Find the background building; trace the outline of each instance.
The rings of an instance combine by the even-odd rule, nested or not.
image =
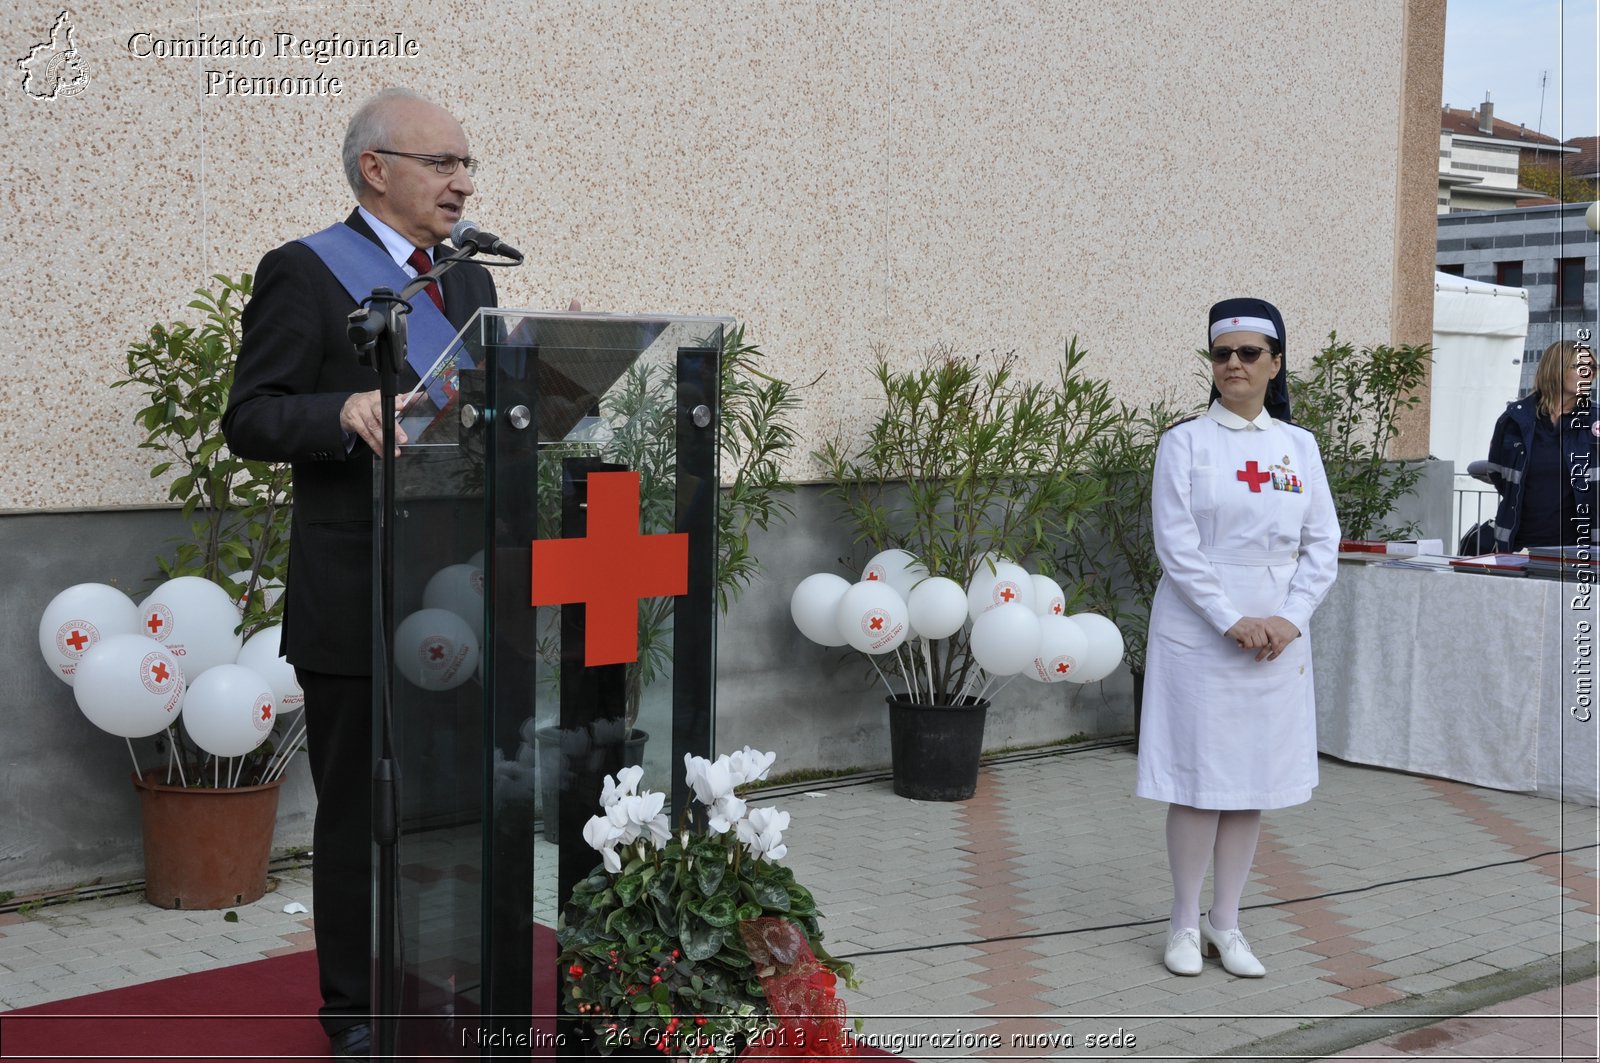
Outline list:
[[[155,322],[185,316],[190,293],[214,274],[252,271],[263,251],[341,218],[351,205],[337,155],[344,124],[362,97],[389,84],[409,85],[456,112],[484,163],[469,214],[531,253],[526,266],[501,276],[502,304],[713,313],[739,318],[786,379],[810,382],[799,424],[808,442],[859,432],[872,411],[871,353],[907,365],[939,341],[967,351],[1020,350],[1026,374],[1049,377],[1067,338],[1077,336],[1124,400],[1190,393],[1206,307],[1220,297],[1256,292],[1275,300],[1290,324],[1290,359],[1303,358],[1332,330],[1359,345],[1429,341],[1444,0],[1360,0],[1316,7],[1273,0],[1124,0],[988,6],[949,2],[760,4],[540,0],[526,5],[415,0],[377,24],[367,4],[248,9],[117,0],[74,11],[69,50],[54,5],[25,0],[0,31],[8,57],[71,50],[73,78],[42,99],[14,72],[4,86],[2,186],[20,233],[2,269],[11,308],[0,323],[0,426],[10,459],[0,470],[0,554],[10,575],[0,641],[25,659],[0,694],[1,787],[14,814],[0,839],[0,888],[138,873],[138,841],[125,749],[87,723],[33,649],[38,615],[57,590],[82,581],[112,582],[137,593],[156,575],[153,559],[177,523],[137,446],[136,395],[111,389],[127,347]],[[809,488],[792,523],[754,543],[767,573],[736,606],[720,648],[718,744],[781,747],[786,768],[886,762],[884,708],[858,666],[804,644],[787,619],[787,593],[802,574],[839,566],[853,546]],[[1011,691],[989,720],[995,746],[1128,728],[1126,673],[1097,689]],[[281,825],[286,838],[305,834],[306,788],[297,776]],[[1413,413],[1404,455],[1424,453],[1427,407]],[[787,471],[804,481],[818,470],[804,454]]]

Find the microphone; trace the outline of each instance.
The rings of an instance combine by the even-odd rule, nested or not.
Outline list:
[[[478,227],[477,223],[467,219],[463,219],[455,224],[451,231],[451,242],[459,249],[468,249],[497,255],[520,262],[524,259],[523,253],[503,241],[497,236]]]

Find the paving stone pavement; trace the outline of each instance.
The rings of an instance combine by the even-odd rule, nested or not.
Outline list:
[[[1160,965],[1170,898],[1164,851],[1164,806],[1132,797],[1134,756],[1111,744],[1018,754],[986,763],[973,800],[946,804],[898,799],[886,778],[865,776],[792,786],[760,795],[791,812],[788,864],[817,897],[830,952],[856,963],[862,986],[845,997],[869,1041],[922,1063],[951,1059],[1136,1058],[1595,1058],[1595,955],[1600,916],[1596,809],[1322,759],[1322,782],[1310,804],[1267,813],[1240,924],[1269,973],[1260,980],[1233,979],[1210,960],[1200,978],[1174,978]],[[290,901],[311,906],[308,869],[292,867],[275,872],[276,888],[228,923],[221,912],[170,912],[150,907],[135,893],[0,915],[0,1008],[9,1009],[311,947],[311,914],[284,913]]]

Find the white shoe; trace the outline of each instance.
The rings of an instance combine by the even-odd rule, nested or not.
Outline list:
[[[1253,954],[1242,933],[1237,928],[1220,932],[1212,927],[1207,914],[1202,916],[1198,932],[1205,945],[1205,955],[1209,957],[1220,957],[1223,967],[1230,973],[1238,977],[1257,978],[1264,976],[1266,970]]]
[[[1194,928],[1180,928],[1171,932],[1164,956],[1164,964],[1171,973],[1182,976],[1194,976],[1200,973],[1203,965],[1200,949],[1199,932]]]

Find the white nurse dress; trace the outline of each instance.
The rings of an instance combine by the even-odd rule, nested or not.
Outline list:
[[[1141,723],[1137,795],[1204,809],[1272,809],[1306,802],[1318,780],[1310,620],[1336,575],[1339,528],[1316,441],[1308,431],[1261,414],[1249,422],[1215,402],[1206,414],[1173,427],[1161,439],[1155,463],[1152,506],[1155,546],[1164,571],[1152,603]],[[1286,618],[1302,632],[1275,660],[1260,661],[1223,634],[1243,616]]]

